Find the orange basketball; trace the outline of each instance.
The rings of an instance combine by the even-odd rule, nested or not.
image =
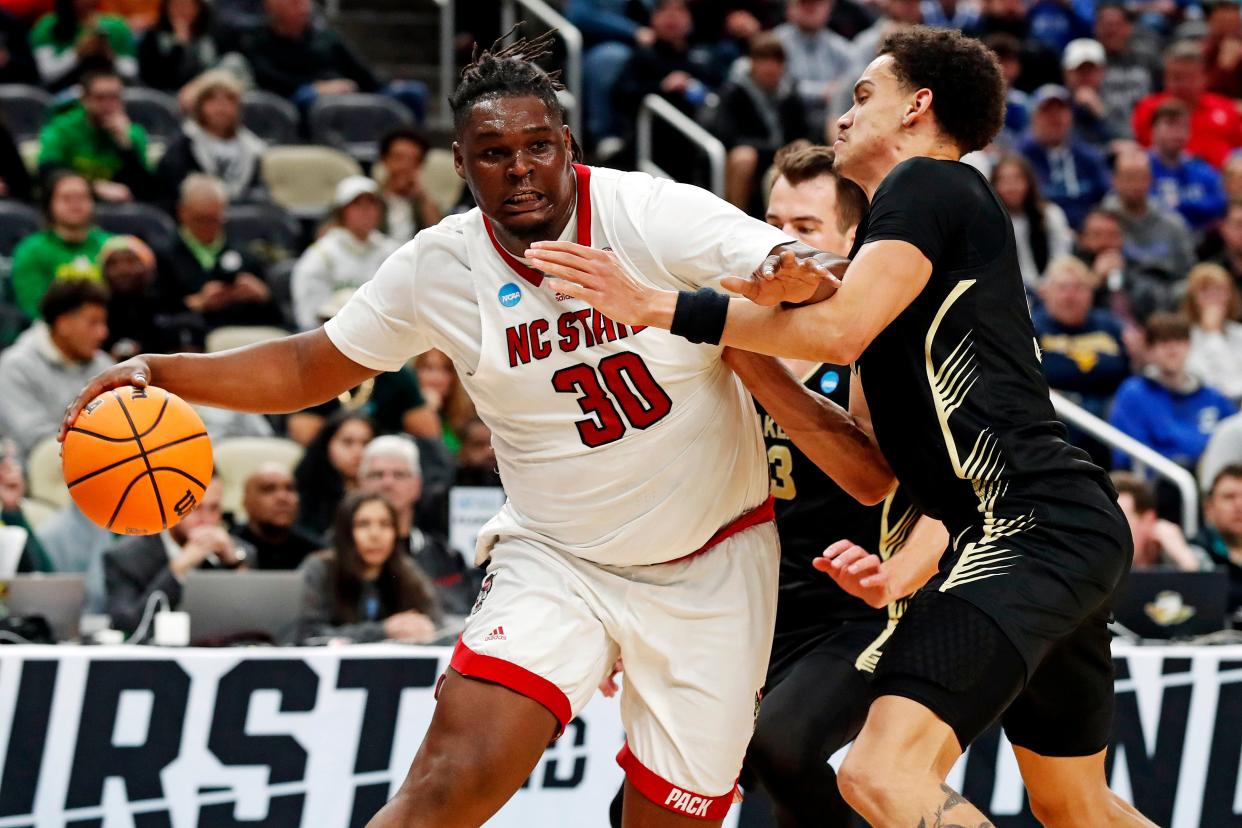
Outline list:
[[[129,535],[151,535],[176,524],[199,504],[213,472],[212,446],[201,418],[184,400],[160,388],[124,386],[100,394],[83,409],[67,433],[62,450],[63,474],[74,502],[93,522],[114,532]]]

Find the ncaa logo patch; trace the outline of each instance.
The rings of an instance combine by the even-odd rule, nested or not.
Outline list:
[[[505,307],[514,307],[522,300],[522,293],[520,287],[514,283],[506,283],[499,290],[498,297],[501,304]]]
[[[821,391],[825,394],[830,394],[837,388],[840,382],[840,374],[836,371],[828,371],[821,377],[820,384]]]

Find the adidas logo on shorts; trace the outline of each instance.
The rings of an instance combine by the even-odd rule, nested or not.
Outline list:
[[[507,640],[502,626],[498,626],[491,631],[485,638],[484,641]]]

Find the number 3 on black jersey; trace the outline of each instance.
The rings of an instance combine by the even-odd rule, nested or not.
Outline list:
[[[773,497],[784,500],[793,500],[796,495],[796,487],[792,478],[793,460],[791,451],[787,446],[779,445],[773,445],[768,448],[768,456],[770,475],[770,492]]]
[[[638,354],[626,351],[602,359],[597,370],[583,363],[558,370],[552,377],[552,385],[557,392],[580,394],[577,401],[586,418],[575,422],[582,441],[587,447],[598,447],[622,438],[626,429],[626,420],[633,428],[646,429],[665,417],[672,408],[671,401]]]

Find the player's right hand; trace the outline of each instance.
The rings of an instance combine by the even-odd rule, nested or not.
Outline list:
[[[100,373],[89,382],[67,408],[58,433],[57,440],[63,443],[67,433],[81,411],[89,402],[102,393],[111,389],[131,385],[137,387],[147,387],[152,377],[150,365],[145,356],[140,355],[124,361]]]
[[[887,606],[894,598],[880,558],[848,540],[841,540],[831,545],[817,558],[811,562],[814,568],[829,575],[844,591],[877,609]]]

